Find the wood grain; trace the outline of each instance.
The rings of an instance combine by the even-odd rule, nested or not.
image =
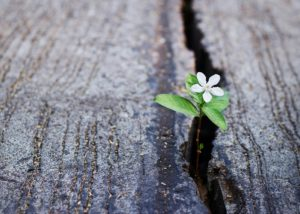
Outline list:
[[[183,161],[179,147],[186,139],[191,120],[165,110],[153,104],[153,97],[159,93],[177,92],[188,70],[193,70],[193,57],[185,47],[179,0],[171,1],[140,1],[136,0],[122,1],[113,0],[71,1],[62,0],[24,1],[0,0],[0,189],[0,213],[175,213],[208,212],[198,197],[195,185],[192,180],[182,167]]]
[[[231,97],[230,109],[225,112],[229,122],[229,131],[224,134],[220,132],[214,142],[213,156],[210,166],[210,175],[211,183],[217,181],[221,188],[228,213],[298,213],[300,209],[299,197],[300,187],[299,165],[300,137],[299,115],[300,111],[300,80],[299,59],[300,33],[299,29],[300,21],[300,1],[283,1],[279,0],[271,1],[240,1],[232,0],[224,2],[220,0],[208,1],[194,1],[194,9],[197,13],[198,25],[204,36],[202,43],[209,53],[214,66],[223,71]]]

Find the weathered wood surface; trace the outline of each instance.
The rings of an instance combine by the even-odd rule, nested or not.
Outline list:
[[[229,0],[194,0],[194,6],[199,22],[199,27],[204,35],[203,44],[210,55],[214,67],[223,70],[231,96],[231,107],[225,112],[229,122],[229,131],[224,134],[220,132],[214,142],[213,156],[210,166],[210,174],[211,184],[219,182],[228,213],[300,213],[300,162],[299,152],[300,140],[300,59],[300,1],[266,0],[249,1]]]
[[[181,116],[153,105],[152,99],[157,93],[174,91],[185,76],[187,71],[192,69],[193,57],[185,48],[179,0],[167,1],[114,0],[68,1],[60,0],[38,1],[32,0],[28,1],[0,0],[0,97],[1,101],[0,126],[0,213],[130,213],[207,213],[206,209],[200,201],[193,181],[182,168],[183,161],[178,148],[187,138],[186,134],[191,121]]]

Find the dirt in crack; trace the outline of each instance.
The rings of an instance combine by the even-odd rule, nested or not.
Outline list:
[[[209,182],[209,178],[207,174],[208,168],[208,163],[211,158],[211,154],[213,146],[212,142],[215,137],[217,127],[213,124],[205,116],[200,121],[197,117],[193,121],[192,127],[190,131],[188,144],[185,148],[184,155],[190,164],[189,169],[190,174],[196,182],[200,195],[200,197],[209,208],[212,213],[226,213],[226,211],[222,195],[218,182]],[[193,0],[182,0],[182,15],[184,26],[184,30],[186,41],[186,45],[189,50],[193,51],[195,60],[195,72],[199,71],[203,72],[207,77],[217,73],[222,76],[223,72],[217,69],[213,68],[212,63],[207,52],[201,42],[203,34],[197,26],[198,22],[195,18],[194,12],[192,8]],[[204,148],[200,154],[197,146],[199,140],[204,146]],[[224,78],[220,78],[223,80],[220,85],[224,85]]]

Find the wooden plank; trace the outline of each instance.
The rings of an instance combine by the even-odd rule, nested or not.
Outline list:
[[[0,0],[0,97],[1,101],[0,126],[0,213],[139,213],[207,213],[207,210],[197,196],[197,191],[192,180],[182,167],[183,163],[179,147],[187,138],[187,131],[191,120],[154,105],[152,100],[155,95],[162,92],[173,92],[181,85],[187,70],[193,69],[193,57],[184,46],[183,27],[180,11],[181,1],[140,1],[136,0],[120,1],[115,0],[67,1],[62,0],[36,1],[32,0],[26,1]]]
[[[300,125],[300,101],[299,97],[300,89],[300,48],[300,2],[296,0],[286,1],[274,0],[246,1],[230,0],[226,1],[220,0],[194,0],[194,7],[199,23],[198,27],[205,34],[202,43],[210,55],[214,67],[223,71],[226,79],[226,86],[231,95],[231,106],[226,112],[230,129],[225,133],[219,133],[214,141],[213,156],[209,168],[210,185],[220,186],[227,213],[299,213],[300,207],[299,189],[300,183],[299,171]]]

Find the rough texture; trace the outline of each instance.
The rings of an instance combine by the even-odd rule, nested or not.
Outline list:
[[[204,34],[203,44],[210,55],[213,65],[218,69],[223,70],[231,96],[231,104],[226,113],[229,123],[229,130],[225,133],[219,133],[214,142],[213,157],[210,163],[210,174],[211,184],[216,184],[216,180],[220,186],[228,213],[300,213],[300,179],[299,175],[300,163],[299,151],[300,141],[300,101],[299,97],[300,89],[300,29],[300,1],[294,0],[287,1],[279,0],[255,0],[249,1],[229,0],[225,2],[221,0],[194,0],[194,6],[199,22],[199,28]]]
[[[180,1],[101,0],[81,1],[53,0],[45,1],[36,0],[22,1],[0,0],[0,97],[1,101],[0,126],[0,213],[143,213],[207,213],[207,210],[199,200],[194,182],[182,168],[183,161],[180,155],[179,146],[187,139],[188,127],[190,120],[154,105],[152,99],[157,93],[177,91],[188,69],[192,69],[192,54],[185,49],[180,11]]]

